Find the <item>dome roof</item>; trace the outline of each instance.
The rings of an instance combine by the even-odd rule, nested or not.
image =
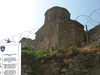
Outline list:
[[[56,14],[63,15],[67,15],[67,18],[70,18],[70,14],[68,10],[62,7],[54,6],[56,7],[53,7],[47,10],[45,14],[45,16],[49,14]]]

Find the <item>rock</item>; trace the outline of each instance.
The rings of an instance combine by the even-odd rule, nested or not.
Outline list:
[[[69,65],[69,69],[73,68],[74,67],[72,63],[67,64]]]
[[[68,69],[65,68],[61,69],[61,71],[62,73],[68,71],[66,70]]]
[[[69,61],[67,59],[63,59],[64,63],[67,63]]]
[[[96,52],[98,53],[96,54],[100,56],[100,52]]]

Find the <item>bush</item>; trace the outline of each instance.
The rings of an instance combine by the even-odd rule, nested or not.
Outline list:
[[[36,58],[40,58],[48,55],[49,54],[49,50],[35,50],[34,53]]]
[[[58,52],[55,50],[49,49],[51,50],[22,50],[22,57],[25,57],[32,58],[37,61],[38,60],[44,59],[48,59],[54,54]]]
[[[78,51],[77,47],[76,46],[72,46],[68,48],[74,53]]]
[[[22,50],[22,60],[21,58],[22,64],[33,65],[31,64],[35,61],[34,52],[35,51],[26,50]]]
[[[34,55],[33,51],[27,50],[22,50],[22,56]]]

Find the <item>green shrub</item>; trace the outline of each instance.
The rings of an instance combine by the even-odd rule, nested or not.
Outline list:
[[[36,58],[40,58],[48,55],[49,54],[49,50],[35,50],[34,53]]]
[[[45,59],[49,59],[53,54],[57,53],[57,51],[51,48],[50,50],[22,50],[22,54],[23,58],[25,56],[32,58],[35,58],[33,59],[37,61],[38,60]]]
[[[78,51],[77,47],[75,46],[70,46],[69,49],[74,53]]]
[[[34,51],[30,50],[32,51],[28,50],[22,50],[22,56],[33,56],[34,55]]]
[[[32,65],[33,61],[34,63],[35,61],[34,51],[26,50],[22,50],[22,60],[21,58],[22,64],[25,64]]]

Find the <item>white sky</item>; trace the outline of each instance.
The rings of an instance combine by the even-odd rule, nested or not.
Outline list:
[[[33,0],[0,0],[0,39],[4,39],[13,35],[14,35],[18,33],[23,33],[21,32],[26,31],[30,29],[31,29],[32,25],[32,20],[33,6]]]

